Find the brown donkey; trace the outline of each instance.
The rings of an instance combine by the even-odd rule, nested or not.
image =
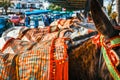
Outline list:
[[[96,46],[97,42],[93,43],[93,40],[95,39],[90,39],[81,43],[78,43],[79,40],[80,42],[79,38],[74,39],[74,44],[70,46],[69,47],[70,52],[69,57],[69,80],[114,80],[120,80],[120,66],[119,62],[120,48],[120,37],[119,33],[120,31],[114,28],[102,10],[100,5],[98,1],[96,0],[91,0],[91,11],[92,17],[96,27],[97,31],[103,36],[104,36],[104,40],[101,36],[99,39],[100,39],[100,44]],[[107,63],[107,67],[106,65]]]

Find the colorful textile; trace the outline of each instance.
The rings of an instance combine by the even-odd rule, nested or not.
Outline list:
[[[60,19],[55,21],[50,24],[50,26],[55,26],[59,28],[61,30],[68,28],[72,27],[70,26],[74,24],[75,25],[74,23],[76,22],[80,22],[78,19],[74,18],[73,19],[69,19],[65,20],[66,19]],[[77,27],[76,25],[75,27]]]
[[[23,52],[31,49],[36,43],[37,42],[32,42],[24,41],[17,39],[12,38],[8,40],[5,44],[1,51],[4,53],[11,53],[16,54],[17,53],[18,54],[23,53]]]
[[[44,34],[49,33],[50,33],[50,27],[45,27],[47,28],[42,28],[30,29],[20,32],[19,37],[18,38],[22,40],[28,41],[32,41],[37,42],[41,39]]]
[[[41,39],[45,34],[54,32],[58,31],[58,28],[54,26],[47,26],[49,27],[41,28],[31,29],[27,29],[23,31],[20,32],[18,38],[22,40],[28,41],[39,42]]]
[[[0,80],[16,80],[17,78],[16,71],[15,67],[16,69],[15,58],[15,54],[7,54],[9,53],[2,55],[0,52]]]
[[[54,38],[57,38],[58,37],[58,33],[60,32],[56,31],[58,32],[54,32],[47,34],[45,34],[41,39],[41,41],[50,40]]]
[[[2,52],[0,56],[0,79],[3,80],[11,79],[14,80],[68,80],[68,60],[67,49],[67,45],[65,44],[66,38],[52,38],[54,39],[38,42],[40,43],[35,43],[34,41],[34,44],[30,42],[13,39],[9,40],[6,44],[4,48],[1,52]],[[12,51],[9,50],[9,51],[5,49],[9,49],[7,48],[12,47],[13,51],[13,53],[11,53]],[[8,54],[6,53],[10,53],[9,54],[9,56],[7,56]]]
[[[61,29],[66,28],[70,28],[70,27],[73,23],[72,19],[70,19],[66,20],[66,21],[62,27],[58,27]]]
[[[59,38],[65,37],[65,33],[68,32],[72,32],[72,30],[68,29],[63,29],[65,30],[61,30],[56,32],[49,33],[45,35],[41,38],[41,41],[50,40],[54,38],[60,37]]]

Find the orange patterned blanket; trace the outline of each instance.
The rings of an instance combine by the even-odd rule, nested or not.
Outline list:
[[[66,39],[64,38],[54,38],[50,40],[42,41],[38,43],[34,42],[33,43],[25,41],[22,41],[18,39],[12,39],[8,41],[7,42],[5,46],[2,50],[0,54],[0,79],[3,80],[9,79],[14,80],[31,80],[29,79],[36,80],[68,80],[68,60],[67,49],[67,45],[65,43]]]

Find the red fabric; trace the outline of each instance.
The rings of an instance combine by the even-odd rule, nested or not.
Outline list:
[[[68,60],[67,49],[67,45],[64,44],[64,40],[65,40],[67,39],[58,38],[60,39],[56,42],[56,38],[57,39],[56,37],[52,42],[51,50],[50,57],[50,61],[51,59],[50,64],[50,79],[48,80],[68,80],[68,61],[67,58]],[[64,49],[63,47],[64,51],[63,49],[64,53],[63,51],[63,58],[61,58],[61,56],[58,56],[60,55],[59,52],[60,51],[62,50],[58,48],[60,47],[57,46],[62,45],[63,45]],[[57,52],[58,53],[54,53],[54,49],[56,48],[56,50],[59,50],[55,52]],[[57,57],[56,59],[55,54],[58,54],[56,56],[60,57],[58,58]],[[57,44],[54,43],[58,43],[60,44],[55,45]],[[58,42],[62,42],[60,43]]]
[[[88,30],[88,34],[92,32],[94,31],[90,29],[88,29]]]
[[[100,34],[96,35],[95,37],[93,37],[92,41],[95,45],[96,44],[97,47],[100,47],[101,46],[100,39]]]

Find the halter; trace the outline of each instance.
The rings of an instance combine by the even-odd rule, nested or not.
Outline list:
[[[101,37],[101,46],[103,47],[101,47],[103,55],[103,57],[107,66],[108,69],[110,73],[114,79],[115,80],[120,80],[120,73],[117,69],[116,67],[118,66],[119,63],[120,65],[119,60],[120,60],[118,56],[113,49],[114,48],[120,46],[120,36],[116,36],[118,37],[115,37],[107,41],[107,44],[105,41],[103,37]]]

